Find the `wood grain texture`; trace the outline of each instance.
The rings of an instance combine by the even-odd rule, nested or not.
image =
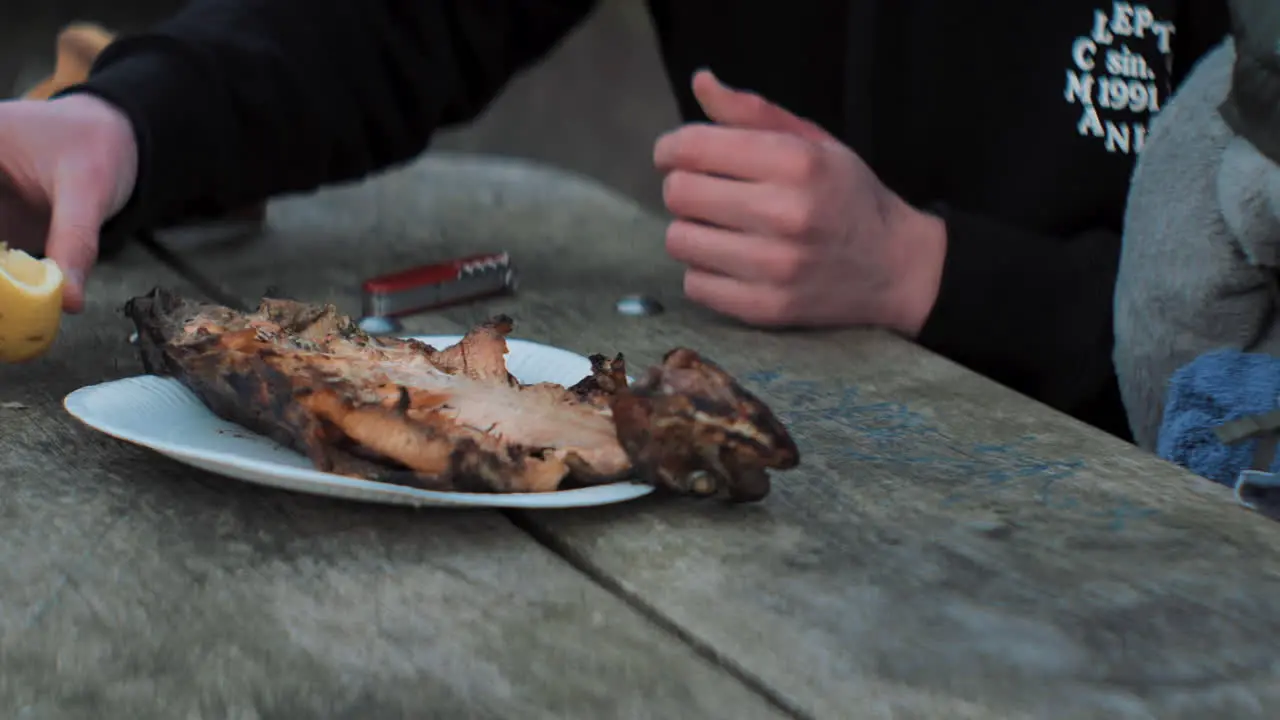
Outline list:
[[[624,352],[635,369],[681,343],[695,348],[740,376],[786,419],[802,448],[802,468],[776,477],[773,496],[752,507],[654,498],[608,508],[528,514],[521,521],[559,552],[669,622],[680,634],[809,717],[1270,718],[1279,709],[1280,527],[1237,506],[1227,492],[900,340],[878,332],[763,333],[716,318],[681,299],[679,268],[662,254],[663,222],[616,195],[578,178],[518,164],[436,156],[375,180],[273,204],[268,234],[245,247],[189,249],[189,256],[248,299],[273,285],[289,295],[358,311],[358,282],[369,275],[473,251],[509,250],[523,273],[520,294],[409,320],[408,332],[456,332],[498,311],[514,316],[517,336],[586,352]],[[170,544],[192,543],[227,503],[250,519],[228,525],[227,540],[242,543],[264,529],[263,504],[313,508],[316,526],[372,513],[390,543],[405,526],[422,533],[397,542],[411,556],[467,516],[433,515],[429,526],[391,511],[356,509],[270,493],[271,502],[238,485],[208,480],[220,490],[181,503],[190,515],[167,526]],[[170,507],[171,486],[194,474],[66,428],[49,418],[30,430],[71,459],[122,457]],[[177,571],[183,553],[174,552],[168,565],[148,566],[149,544],[136,537],[128,560],[100,541],[82,541],[94,566],[154,577]],[[148,290],[136,251],[94,279],[94,293]],[[486,532],[449,540],[452,556],[473,558],[472,573],[498,573],[467,540],[505,549],[517,541]],[[612,301],[629,291],[654,294],[669,310],[654,318],[615,315]],[[73,363],[64,346],[50,363],[67,362],[69,376],[52,382],[57,392],[111,373],[100,364]],[[128,329],[103,313],[92,330],[79,325],[76,342],[105,344]],[[310,546],[296,528],[274,524],[268,554]],[[99,480],[99,516],[122,502],[134,514],[132,495]],[[569,576],[541,579],[523,555],[523,575],[551,594],[556,586],[584,588]],[[333,578],[357,578],[365,593],[371,583],[362,564],[333,570]],[[66,627],[93,616],[90,604],[67,603]],[[231,574],[238,563],[210,548],[207,557]],[[665,645],[628,634],[652,658]],[[306,606],[335,614],[337,596]],[[264,640],[254,648],[261,658],[276,646]]]
[[[174,279],[135,251],[119,264],[102,267],[92,280],[90,309],[67,319],[52,354],[33,364],[0,367],[0,646],[0,716],[8,718],[569,718],[786,717],[752,690],[592,582],[495,512],[437,511],[363,505],[280,492],[200,472],[83,428],[60,407],[63,396],[77,387],[138,373],[120,304],[140,289]],[[310,265],[300,243],[299,258],[283,269],[303,275]],[[281,267],[262,266],[264,275],[279,281]]]

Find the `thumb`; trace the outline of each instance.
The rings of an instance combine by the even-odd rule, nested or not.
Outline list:
[[[97,258],[100,227],[102,223],[102,203],[95,200],[91,191],[76,182],[55,195],[45,255],[56,263],[64,276],[63,306],[67,312],[78,312],[83,308],[85,279]]]
[[[693,77],[692,86],[693,92],[703,110],[712,121],[726,125],[793,134],[815,142],[825,142],[833,140],[832,136],[815,123],[799,117],[757,94],[732,88],[724,84],[709,70],[699,70]]]

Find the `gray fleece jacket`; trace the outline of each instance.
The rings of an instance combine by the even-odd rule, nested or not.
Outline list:
[[[1145,449],[1154,450],[1162,417],[1166,383],[1175,370],[1204,353],[1221,348],[1280,355],[1280,284],[1280,60],[1280,0],[1238,0],[1232,3],[1233,36],[1206,56],[1151,124],[1148,139],[1134,170],[1123,232],[1123,246],[1115,297],[1115,363],[1124,402],[1137,443]]]

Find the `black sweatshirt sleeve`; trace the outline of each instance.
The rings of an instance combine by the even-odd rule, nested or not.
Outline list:
[[[1100,228],[1069,238],[1046,237],[1017,228],[988,217],[942,207],[934,209],[947,224],[948,244],[940,291],[935,307],[917,339],[919,343],[1005,385],[1124,438],[1130,434],[1121,403],[1112,356],[1114,294],[1121,244],[1120,231]],[[1208,50],[1221,41],[1229,27],[1224,0],[1187,0],[1177,35],[1173,77],[1176,85]]]
[[[922,345],[1044,403],[1098,425],[1114,425],[1106,415],[1107,395],[1112,392],[1112,299],[1118,266],[1120,237],[1103,229],[1068,239],[1037,236],[984,216],[942,208],[937,210],[947,224],[948,244],[940,290],[934,309],[917,339]],[[1103,429],[1124,434],[1123,425]]]
[[[123,37],[101,54],[88,81],[66,92],[91,93],[121,108],[134,126],[139,148],[139,173],[135,191],[125,208],[103,227],[103,244],[117,243],[134,231],[197,215],[207,215],[273,196],[360,178],[417,156],[426,148],[434,130],[477,117],[513,75],[542,57],[595,7],[593,0],[194,0],[176,15],[143,34]]]

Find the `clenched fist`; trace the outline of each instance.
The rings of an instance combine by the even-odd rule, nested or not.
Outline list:
[[[97,259],[99,232],[103,223],[122,208],[132,193],[137,173],[137,147],[129,120],[113,106],[89,95],[73,95],[49,101],[21,100],[0,102],[0,240],[28,251],[42,252],[57,263],[65,276],[64,309],[76,313],[83,308],[85,278]]]
[[[658,139],[653,162],[664,174],[664,203],[675,218],[665,237],[668,254],[687,265],[685,293],[696,302],[753,324],[773,326],[830,326],[877,325],[914,337],[927,319],[937,295],[946,243],[944,221],[915,209],[883,185],[859,156],[824,130],[757,95],[728,88],[705,70],[694,76],[693,91],[713,124],[688,124]]]

